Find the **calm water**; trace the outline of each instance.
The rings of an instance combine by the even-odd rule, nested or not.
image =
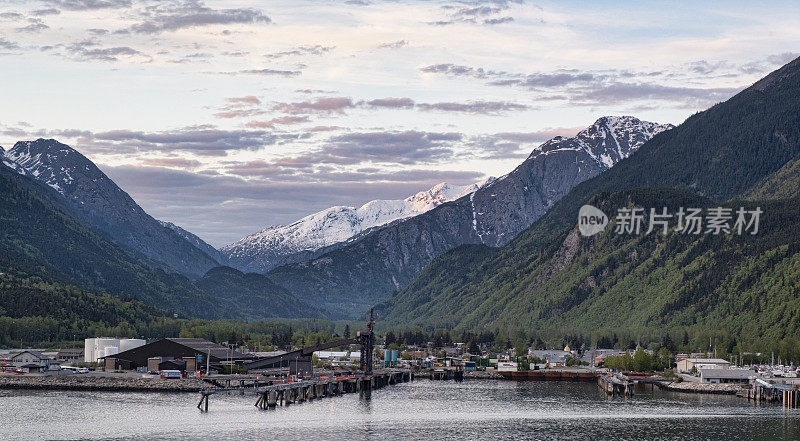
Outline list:
[[[199,397],[194,394],[154,394],[132,393],[0,391],[0,440],[38,439],[163,439],[167,440],[208,439],[264,440],[281,439],[324,440],[419,439],[454,440],[497,439],[617,439],[763,440],[796,439],[800,436],[800,410],[785,410],[778,406],[755,407],[736,397],[689,395],[649,391],[630,399],[607,399],[594,384],[550,382],[516,382],[474,380],[461,383],[421,380],[374,391],[370,401],[361,400],[355,393],[271,410],[260,410],[254,407],[256,397],[252,395],[216,395],[211,397],[209,414],[201,413],[195,407]]]

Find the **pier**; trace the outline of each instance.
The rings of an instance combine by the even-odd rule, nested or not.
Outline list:
[[[792,408],[798,408],[800,400],[800,391],[796,386],[776,385],[760,379],[756,379],[753,383],[751,388],[743,389],[737,393],[737,396],[750,400],[756,403],[773,403],[780,402],[783,407]]]
[[[607,395],[614,396],[618,395],[625,396],[634,396],[634,387],[636,382],[621,374],[609,374],[607,375],[602,375],[597,377],[597,384]]]

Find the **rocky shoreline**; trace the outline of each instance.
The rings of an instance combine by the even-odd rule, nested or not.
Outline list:
[[[75,375],[67,376],[0,376],[0,389],[51,390],[93,391],[132,392],[196,392],[209,385],[199,379],[194,378],[165,380],[158,378],[102,377]]]
[[[742,385],[734,383],[710,383],[690,382],[686,381],[678,383],[678,382],[663,381],[663,382],[656,383],[661,389],[676,392],[710,394],[735,394],[742,389]]]

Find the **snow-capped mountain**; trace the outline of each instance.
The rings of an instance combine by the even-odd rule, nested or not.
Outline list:
[[[599,174],[634,152],[647,141],[657,134],[672,128],[672,124],[661,124],[643,121],[631,116],[605,116],[573,137],[567,138],[561,136],[550,139],[534,150],[528,158],[512,172],[475,193],[472,198],[474,228],[482,243],[492,246],[499,246],[506,243],[547,211],[552,205],[578,184]]]
[[[425,266],[442,253],[465,244],[503,245],[527,228],[575,186],[599,174],[633,153],[656,134],[672,128],[669,124],[656,124],[628,116],[601,118],[572,138],[556,137],[535,148],[527,159],[510,173],[466,196],[447,204],[442,204],[423,214],[371,231],[355,242],[307,261],[283,266],[270,271],[267,276],[302,300],[342,314],[352,310],[361,311],[384,300],[410,283]]]
[[[92,162],[74,149],[53,139],[40,139],[15,143],[14,147],[3,153],[3,163],[20,173],[34,178],[50,187],[63,197],[65,204],[78,217],[109,236],[116,242],[154,261],[162,263],[175,270],[189,276],[200,277],[209,269],[219,265],[214,259],[171,229],[163,226],[148,214],[126,193],[121,189]]]
[[[325,251],[331,251],[334,246],[343,243],[372,228],[382,226],[401,219],[406,219],[428,211],[441,204],[474,192],[488,183],[492,182],[494,177],[474,184],[463,186],[457,186],[441,183],[427,190],[401,200],[373,200],[359,207],[335,206],[307,216],[289,225],[272,226],[242,239],[221,249],[222,254],[232,265],[245,271],[265,272],[277,266],[308,259]]]

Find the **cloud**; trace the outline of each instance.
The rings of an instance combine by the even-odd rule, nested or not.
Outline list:
[[[783,65],[788,63],[799,57],[800,57],[800,53],[794,52],[784,52],[784,53],[772,55],[767,57],[766,61],[774,65]]]
[[[237,73],[246,74],[262,75],[273,76],[277,76],[292,77],[301,75],[302,71],[279,70],[264,68],[266,69],[258,69],[242,70]]]
[[[482,68],[475,68],[467,66],[450,64],[449,62],[445,64],[439,64],[431,65],[421,68],[420,71],[424,73],[434,73],[445,74],[455,76],[467,76],[477,78],[484,78],[492,76],[508,75],[504,72],[490,71],[485,70]]]
[[[313,55],[322,55],[334,49],[336,46],[327,46],[316,45],[312,46],[301,46],[293,50],[277,52],[264,55],[267,59],[275,59],[282,58],[288,56]]]
[[[410,43],[406,40],[400,40],[388,43],[383,43],[378,46],[380,48],[393,49],[397,49],[408,45]]]
[[[577,92],[570,96],[570,102],[592,105],[625,102],[643,100],[649,101],[660,100],[680,102],[683,106],[690,108],[707,107],[715,103],[726,100],[743,88],[700,88],[667,86],[645,83],[619,83],[615,82]]]
[[[170,158],[145,158],[139,163],[144,166],[167,167],[184,169],[197,167],[201,165],[200,161],[183,158],[174,157]]]
[[[131,0],[47,0],[46,3],[62,9],[77,11],[101,9],[120,8],[125,8],[130,7],[132,3]]]
[[[89,28],[91,29],[87,29],[87,32],[93,35],[98,36],[106,35],[110,32],[109,31],[105,29],[95,28]]]
[[[229,103],[235,104],[254,105],[258,105],[262,103],[256,96],[248,95],[250,96],[236,97],[228,98],[225,100]]]
[[[332,137],[321,151],[315,154],[324,162],[339,164],[355,164],[363,162],[377,162],[403,164],[430,163],[450,158],[454,152],[453,143],[462,140],[463,134],[451,132],[447,133],[408,130],[400,131],[365,132],[350,133]]]
[[[394,108],[409,108],[414,107],[415,102],[410,98],[398,98],[389,97],[385,98],[379,99],[374,99],[366,102],[367,105],[375,107]]]
[[[506,23],[513,22],[515,18],[511,17],[501,17],[503,18],[488,19],[484,20],[484,24],[491,25],[501,24]]]
[[[271,19],[258,10],[250,8],[222,9],[213,9],[206,6],[200,0],[187,0],[179,3],[171,2],[149,6],[145,10],[143,14],[143,21],[130,27],[128,31],[144,34],[154,34],[169,31],[176,31],[180,29],[210,25],[235,24],[270,24]]]
[[[27,26],[16,28],[17,32],[38,32],[49,28],[49,26],[44,23],[41,19],[35,18],[29,18],[28,20],[29,24]]]
[[[76,61],[91,61],[89,60],[112,62],[118,61],[121,56],[127,57],[140,56],[145,60],[150,58],[135,49],[125,46],[118,47],[98,48],[99,43],[94,40],[90,39],[88,40],[78,41],[66,46],[65,49]]]
[[[113,130],[102,132],[95,132],[83,131],[72,134],[59,133],[65,137],[76,138],[76,144],[91,153],[122,154],[134,154],[140,152],[191,152],[199,155],[212,156],[225,156],[228,151],[251,150],[257,150],[273,144],[279,141],[280,137],[264,131],[256,130],[223,130],[208,126],[187,127],[166,131],[151,132],[127,130]],[[58,134],[58,131],[51,131],[46,134]]]
[[[0,49],[5,50],[15,50],[20,48],[20,46],[16,43],[8,40],[1,36],[0,37]]]
[[[273,128],[277,125],[287,125],[298,124],[310,121],[308,116],[286,116],[282,117],[274,118],[268,121],[250,121],[245,125],[250,128]]]
[[[444,102],[427,104],[423,103],[417,105],[418,109],[425,111],[464,112],[462,113],[487,114],[497,114],[509,111],[529,110],[529,106],[511,102],[499,101],[470,101],[465,103],[449,102]]]
[[[31,11],[31,15],[38,16],[58,15],[62,12],[60,10],[53,8],[46,8],[44,9],[40,9]]]
[[[0,18],[4,21],[9,21],[24,20],[26,16],[22,14],[17,12],[2,12],[4,13],[0,13]]]
[[[278,103],[273,106],[271,110],[291,114],[324,113],[336,113],[343,114],[345,109],[354,107],[354,103],[350,98],[344,97],[326,97],[313,100],[289,103]]]

